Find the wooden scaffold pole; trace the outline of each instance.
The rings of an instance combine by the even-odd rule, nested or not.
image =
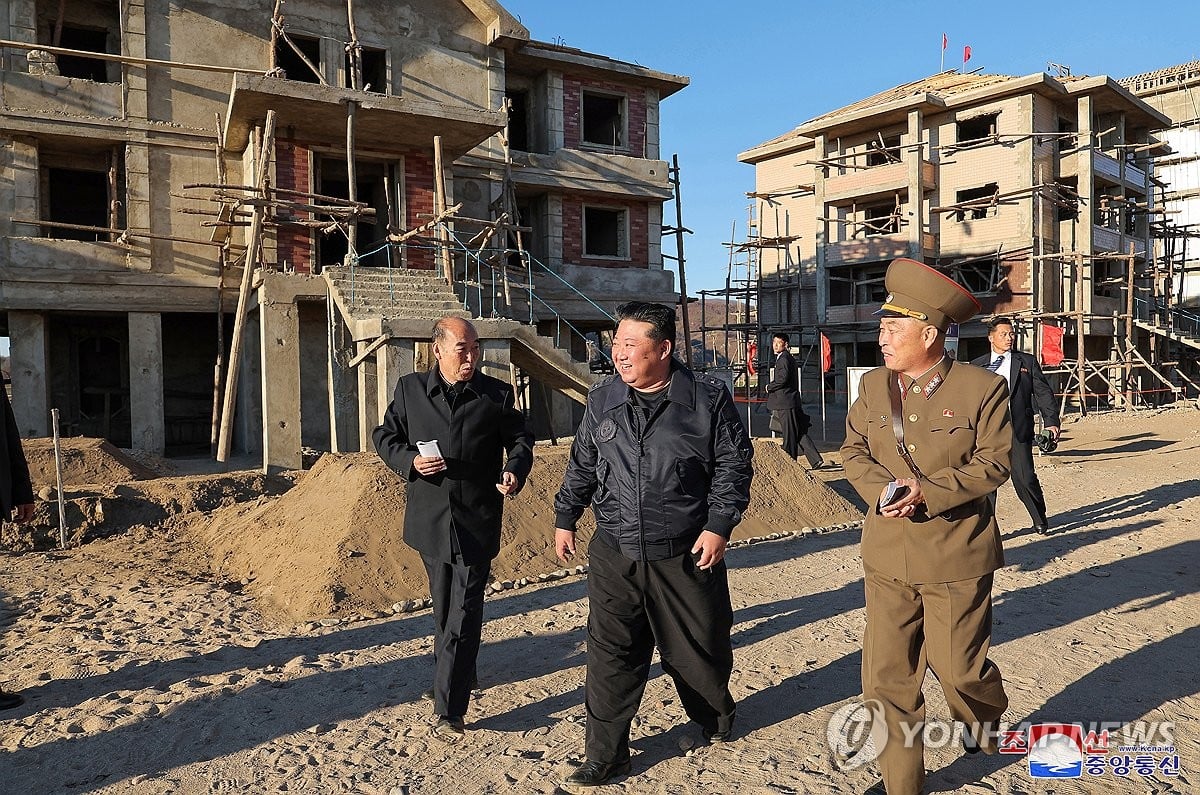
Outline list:
[[[217,461],[223,463],[228,460],[231,443],[234,409],[238,383],[238,374],[253,276],[261,245],[264,207],[254,206],[244,258],[242,275],[225,384],[225,388],[217,455]],[[260,148],[254,164],[256,187],[266,195],[269,170],[272,155],[276,117],[275,111],[268,110],[266,116]]]

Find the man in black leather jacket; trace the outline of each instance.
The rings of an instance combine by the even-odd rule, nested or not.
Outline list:
[[[556,552],[565,563],[575,552],[575,524],[590,502],[598,529],[589,547],[586,762],[564,782],[564,788],[600,786],[629,771],[629,731],[647,681],[653,649],[658,646],[664,671],[672,677],[685,710],[711,743],[730,739],[735,708],[728,686],[733,660],[731,641],[732,614],[724,558],[727,541],[749,503],[752,447],[728,391],[719,380],[693,373],[673,358],[674,310],[659,304],[632,302],[620,306],[612,356],[618,373],[592,388],[560,491],[556,498]]]

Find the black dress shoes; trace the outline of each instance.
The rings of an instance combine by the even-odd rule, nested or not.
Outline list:
[[[728,742],[732,739],[732,729],[722,730],[713,730],[703,729],[702,733],[705,739],[712,744],[720,744]]]
[[[978,753],[981,749],[977,742],[969,730],[964,727],[961,737],[962,746],[966,754],[972,755]]]
[[[443,716],[437,721],[432,730],[433,736],[449,744],[455,744],[461,741],[465,736],[465,724],[462,717],[448,716]]]
[[[15,708],[23,704],[25,700],[22,696],[17,693],[0,690],[0,710]]]
[[[888,795],[883,781],[881,780],[871,785],[868,789],[864,791],[864,795]]]
[[[565,785],[569,787],[580,787],[584,788],[601,786],[609,783],[616,777],[629,774],[631,767],[631,763],[629,759],[609,764],[591,761],[586,761],[566,779]]]

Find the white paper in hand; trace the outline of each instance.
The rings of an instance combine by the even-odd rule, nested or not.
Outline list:
[[[436,439],[431,441],[417,441],[416,443],[420,456],[428,458],[439,458],[443,457]]]

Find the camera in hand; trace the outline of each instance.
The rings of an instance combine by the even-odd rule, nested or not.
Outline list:
[[[1033,441],[1043,453],[1051,453],[1055,451],[1058,445],[1058,440],[1050,433],[1045,430],[1033,436]]]

